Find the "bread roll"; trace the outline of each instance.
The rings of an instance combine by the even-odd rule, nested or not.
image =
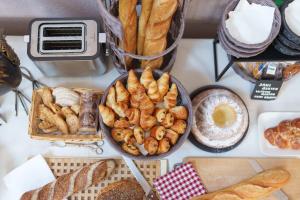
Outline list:
[[[200,196],[191,198],[194,200],[255,200],[263,198],[268,196],[274,191],[279,189],[285,185],[289,181],[290,175],[286,170],[282,169],[270,169],[258,174],[255,176],[249,179],[232,186],[215,192]]]
[[[96,185],[104,179],[111,174],[114,169],[116,164],[113,160],[107,160],[103,161],[100,161],[90,165],[84,167],[71,173],[66,174],[59,177],[55,181],[48,184],[38,189],[27,192],[22,195],[21,200],[61,200],[65,199],[73,194],[85,189],[92,185]]]

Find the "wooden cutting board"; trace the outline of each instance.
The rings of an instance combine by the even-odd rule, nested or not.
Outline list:
[[[261,158],[212,158],[192,157],[184,158],[184,162],[190,162],[192,163],[207,189],[209,193],[210,192],[232,185],[250,177],[254,176],[256,172],[249,162],[250,159],[255,159],[259,163],[262,168],[267,169],[279,167],[283,168],[290,172],[291,176],[291,179],[287,185],[282,189],[289,198],[289,200],[300,200],[300,159]],[[280,200],[275,197],[271,196],[262,200]]]

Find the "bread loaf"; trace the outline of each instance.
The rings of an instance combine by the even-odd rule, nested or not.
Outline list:
[[[152,8],[148,22],[146,28],[146,32],[143,50],[143,55],[147,56],[152,55],[158,54],[165,50],[167,43],[167,34],[169,30],[172,18],[177,8],[178,4],[177,0],[154,0]],[[159,58],[154,60],[148,60],[142,61],[141,66],[142,68],[151,67],[152,69],[156,69],[160,67],[163,61],[163,58]]]
[[[142,200],[144,196],[144,192],[140,185],[135,181],[127,180],[123,180],[111,184],[100,191],[98,195],[97,200]]]
[[[111,174],[115,167],[115,162],[112,160],[106,160],[104,161],[100,161],[90,165],[88,165],[78,170],[68,174],[63,175],[59,177],[55,181],[48,184],[38,189],[26,192],[22,195],[21,200],[61,200],[65,199],[73,194],[78,192],[92,185],[96,185],[97,184]]]
[[[119,0],[119,18],[123,28],[124,33],[123,38],[124,39],[120,42],[120,46],[125,52],[132,53],[136,54],[137,40],[137,15],[136,8],[137,0]],[[132,63],[132,58],[129,57],[125,57],[125,62],[127,67],[130,67],[131,61]]]
[[[289,181],[290,175],[286,170],[280,169],[270,169],[258,174],[255,176],[249,179],[227,188],[214,192],[204,195],[192,198],[192,200],[255,200],[269,196],[274,191],[279,189],[285,185]]]

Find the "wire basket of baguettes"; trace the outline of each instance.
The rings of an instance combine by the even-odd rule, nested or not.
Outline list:
[[[102,140],[102,135],[98,130],[98,111],[97,107],[100,101],[102,95],[102,91],[83,88],[69,88],[61,87],[49,88],[45,87],[34,90],[32,96],[32,102],[29,119],[29,134],[32,139],[43,140],[55,142],[58,141],[75,143],[96,142]]]
[[[169,72],[172,68],[176,58],[177,47],[184,31],[184,18],[188,5],[189,0],[144,0],[140,1],[136,0],[106,0],[104,5],[103,0],[98,0],[100,14],[103,20],[104,27],[107,37],[107,41],[113,53],[112,58],[113,62],[119,73],[124,73],[133,68],[143,68],[150,67],[153,69],[158,69]]]

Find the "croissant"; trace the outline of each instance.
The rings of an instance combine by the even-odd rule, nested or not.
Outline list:
[[[113,105],[117,104],[116,103],[116,96],[115,87],[111,86],[113,87],[110,87],[107,97],[106,102],[106,106],[111,107],[109,108],[113,108]]]
[[[139,108],[140,110],[146,112],[144,113],[152,114],[155,108],[155,105],[154,104],[148,96],[144,93],[143,93],[140,100],[139,104]]]
[[[179,134],[174,131],[170,129],[166,129],[166,133],[165,137],[169,139],[169,140],[172,145],[176,144],[177,141],[179,137]]]
[[[143,144],[144,140],[144,132],[142,128],[140,127],[135,127],[133,131],[133,133],[137,143],[141,145]]]
[[[128,122],[125,118],[121,118],[117,120],[116,120],[114,124],[114,128],[129,128],[130,126],[129,120]]]
[[[148,155],[152,155],[156,154],[156,153],[158,149],[158,141],[152,137],[150,136],[151,137],[147,137],[144,142],[144,146],[145,150],[150,154]]]
[[[150,68],[146,68],[143,72],[140,79],[141,84],[147,89],[149,89],[149,86],[152,81],[155,81],[154,77],[153,79],[152,69]]]
[[[119,102],[115,104],[114,103],[112,108],[113,110],[118,116],[123,118],[126,117],[125,112],[128,108],[128,105],[126,103],[122,102]]]
[[[155,102],[159,102],[161,98],[160,95],[158,88],[157,82],[155,80],[153,81],[149,84],[148,93],[148,95],[151,100]]]
[[[150,134],[150,136],[156,139],[157,140],[162,140],[166,133],[166,131],[164,127],[162,126],[156,126],[152,128]]]
[[[132,94],[130,98],[130,102],[131,106],[135,108],[139,108],[140,102],[143,97],[144,93],[145,95],[145,91],[143,87],[144,86],[139,86],[141,87],[138,87],[136,91]]]
[[[136,92],[138,90],[140,83],[134,71],[135,70],[130,70],[128,73],[127,88],[130,94],[132,94]]]
[[[143,130],[148,130],[152,128],[156,123],[157,122],[155,117],[152,116],[142,111],[141,113],[140,124],[141,128],[145,129]]]
[[[101,103],[99,106],[99,111],[102,117],[104,124],[105,124],[110,127],[113,127],[114,126],[115,118],[115,114],[112,109],[108,108],[110,107],[103,106]]]
[[[172,108],[168,111],[171,113],[172,113],[175,118],[178,119],[186,120],[188,116],[188,112],[186,108],[183,106],[177,106]]]
[[[158,150],[157,149],[157,154],[162,154],[168,152],[170,148],[171,147],[170,142],[168,138],[163,138],[163,139],[159,141]]]
[[[163,97],[167,94],[167,93],[169,89],[169,81],[170,77],[168,73],[163,73],[162,75],[157,81],[159,92],[162,98]]]
[[[123,143],[122,145],[122,149],[128,153],[136,156],[140,155],[140,152],[138,148],[133,144]]]
[[[173,115],[171,113],[167,113],[165,118],[164,119],[161,124],[166,128],[170,128],[174,123],[174,119],[175,120]]]
[[[121,81],[117,81],[115,86],[116,88],[117,102],[123,102],[127,104],[128,104],[129,100],[130,93],[129,95],[129,93],[126,89]]]
[[[184,120],[176,120],[172,126],[171,127],[172,130],[177,132],[179,134],[183,134],[185,132],[187,124],[186,123]]]
[[[166,117],[167,111],[167,109],[163,108],[156,108],[155,112],[155,116],[158,122],[161,123],[163,122]]]
[[[125,111],[126,116],[128,119],[130,124],[135,125],[139,125],[140,117],[140,113],[139,109],[135,108],[130,108]]]
[[[164,98],[164,104],[167,109],[169,109],[176,106],[177,102],[177,100],[178,92],[177,87],[175,83],[173,83],[169,91]]]
[[[113,128],[111,131],[112,138],[117,142],[121,142],[124,141],[125,135],[125,131],[124,133],[123,129],[119,128]]]

